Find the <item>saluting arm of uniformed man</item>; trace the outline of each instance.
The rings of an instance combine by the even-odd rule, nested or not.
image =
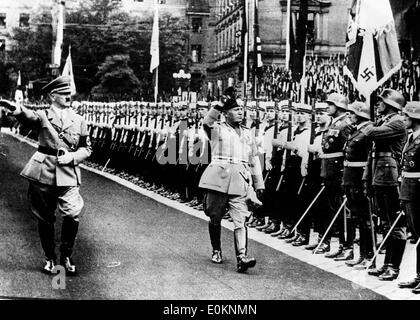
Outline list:
[[[10,110],[11,110],[13,115],[15,115],[17,120],[25,125],[28,125],[34,127],[40,125],[41,121],[41,117],[39,112],[43,112],[41,111],[36,111],[26,108],[18,103],[13,102],[6,100],[2,100],[0,104],[2,106],[4,106]]]
[[[367,136],[375,140],[397,137],[406,136],[406,129],[404,124],[401,119],[396,119],[386,124],[379,126],[374,126],[371,124],[362,129],[361,132]]]
[[[205,132],[210,140],[213,139],[217,138],[218,134],[218,129],[219,127],[217,122],[221,113],[221,111],[214,107],[212,107],[206,115],[203,120],[203,128]]]

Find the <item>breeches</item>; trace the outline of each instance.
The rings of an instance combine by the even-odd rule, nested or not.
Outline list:
[[[32,213],[39,219],[48,223],[54,223],[56,219],[55,214],[56,208],[61,213],[63,217],[67,217],[73,219],[74,221],[78,221],[78,217],[84,205],[84,202],[79,192],[79,187],[59,187],[42,184],[31,181],[29,185],[28,194],[31,206]]]

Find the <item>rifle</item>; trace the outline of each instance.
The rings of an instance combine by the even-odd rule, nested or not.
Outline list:
[[[167,147],[167,143],[170,135],[171,134],[170,131],[173,125],[173,115],[174,111],[173,110],[173,106],[171,106],[171,108],[167,117],[168,117],[168,130],[166,130],[166,134],[164,140],[164,141],[162,144],[162,152],[159,157],[158,160],[158,161],[160,164],[160,160],[163,155],[164,151]]]
[[[315,135],[316,135],[315,131],[316,127],[315,120],[315,102],[313,101],[312,105],[311,124],[310,140],[309,144],[311,145],[314,143]],[[308,156],[308,160],[307,167],[308,168],[307,172],[309,172],[309,168],[313,165],[314,155],[311,151]],[[306,177],[303,177],[302,182],[299,189],[297,194],[300,195],[301,192],[304,186],[306,181]]]
[[[160,145],[161,138],[163,129],[164,129],[164,125],[166,121],[166,107],[162,112],[160,122],[161,122],[160,131],[156,138],[156,142],[154,155],[152,159],[152,163],[156,157],[156,154],[158,149]]]
[[[285,167],[287,159],[289,159],[291,154],[291,150],[287,148],[284,152],[282,159],[281,168],[281,174],[278,183],[276,187],[276,191],[279,191],[280,189],[281,184],[284,178],[284,175]],[[293,100],[289,99],[289,114],[288,123],[287,142],[293,141],[292,140],[292,101]]]
[[[138,132],[135,144],[135,150],[133,155],[135,158],[140,150],[140,144],[142,136],[142,132],[141,130],[143,126],[143,119],[144,113],[142,112],[140,112],[140,123],[138,128]]]
[[[147,130],[149,125],[150,116],[149,114],[149,110],[146,111],[146,116],[145,121],[146,121],[144,129],[142,136],[142,138],[139,147],[138,156],[140,157],[142,153],[143,149],[143,148],[147,134]]]
[[[275,113],[274,124],[273,141],[275,138],[276,140],[278,136],[279,126],[279,120],[277,108],[277,101],[275,101]],[[271,158],[271,162],[272,164],[276,162],[274,160],[276,159],[278,151],[277,147],[273,147],[272,150]],[[266,175],[264,179],[264,184],[265,184],[273,168],[271,170],[267,171]]]
[[[152,149],[155,136],[155,132],[157,128],[158,120],[158,114],[154,115],[154,124],[150,134],[150,138],[148,148],[148,150],[146,154],[144,159],[146,160],[148,157]]]

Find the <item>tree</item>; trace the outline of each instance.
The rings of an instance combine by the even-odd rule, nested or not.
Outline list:
[[[91,92],[93,98],[103,100],[106,96],[111,96],[121,100],[127,97],[131,97],[138,96],[140,92],[140,82],[132,70],[128,65],[129,59],[129,55],[114,55],[106,58],[105,62],[100,65],[96,76],[101,80],[100,84],[94,87]]]
[[[98,71],[105,66],[107,59],[113,56],[128,56],[127,65],[131,69],[139,82],[139,90],[136,94],[141,93],[144,99],[153,99],[152,75],[149,71],[150,59],[149,55],[152,25],[152,10],[148,19],[140,20],[121,10],[119,4],[111,0],[88,0],[81,3],[79,8],[73,11],[66,10],[63,51],[62,56],[62,67],[68,54],[68,47],[71,45],[74,76],[78,92],[82,97],[90,95],[92,89],[99,90],[99,85],[104,85],[109,79],[102,79],[103,73]],[[39,79],[44,80],[48,75],[46,66],[51,60],[52,35],[51,20],[51,9],[44,6],[39,12],[34,14],[34,23],[30,29],[18,28],[14,30],[12,37],[16,44],[9,56],[15,69],[22,71],[22,79],[25,83],[29,80]],[[185,56],[184,52],[185,38],[185,25],[181,19],[167,15],[160,17],[160,49],[159,88],[162,93],[170,92],[174,85],[173,72],[177,72],[181,68],[185,68]],[[131,76],[127,78],[127,88],[131,85]],[[134,90],[129,92],[134,95]]]

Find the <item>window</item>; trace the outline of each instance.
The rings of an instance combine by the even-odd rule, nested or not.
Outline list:
[[[314,41],[316,36],[315,31],[314,13],[310,13],[308,14],[307,27],[307,41],[308,49],[313,50]]]
[[[191,54],[192,62],[195,63],[201,62],[201,45],[192,45],[191,48]]]
[[[201,33],[202,27],[202,18],[192,18],[192,31],[196,33]]]
[[[19,22],[19,27],[29,27],[29,14],[25,13],[21,13],[20,15]]]
[[[0,39],[0,52],[5,51],[6,44],[6,40],[4,39]]]
[[[6,26],[6,13],[0,13],[0,28],[5,28]]]

